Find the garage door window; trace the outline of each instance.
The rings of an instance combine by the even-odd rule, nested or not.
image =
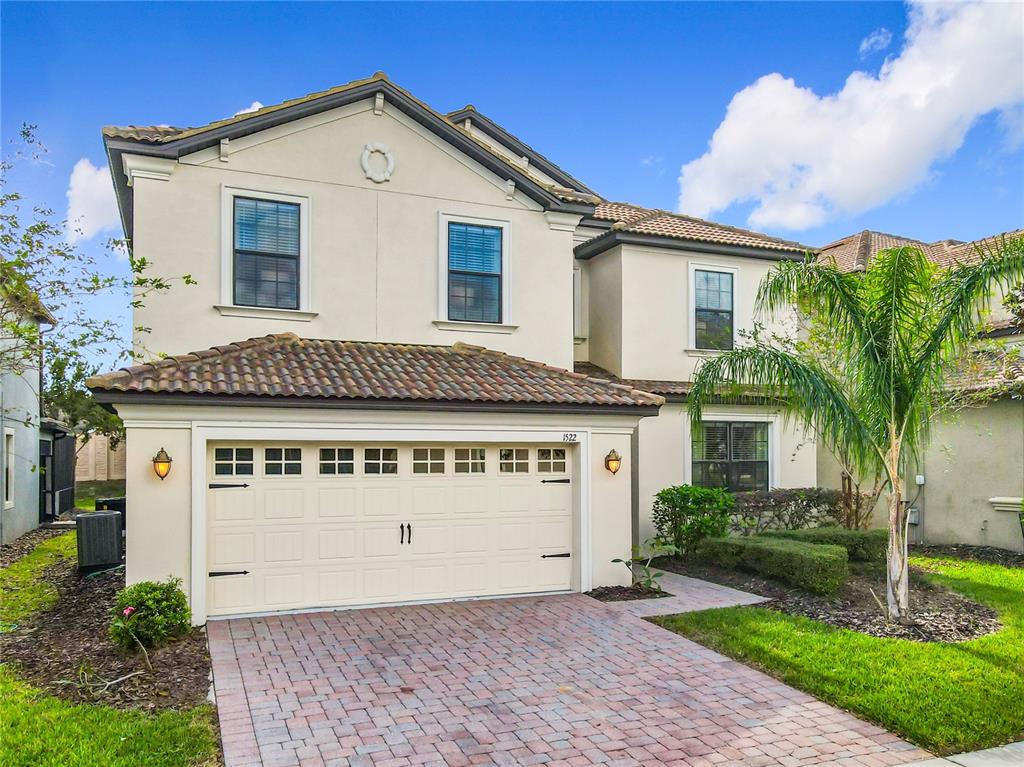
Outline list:
[[[538,473],[564,473],[566,470],[566,453],[565,449],[548,449],[542,448],[538,450]]]
[[[350,448],[319,448],[319,473],[324,476],[347,475],[354,475],[354,450]]]
[[[485,448],[456,448],[454,452],[454,468],[456,474],[485,474]]]
[[[296,476],[302,473],[301,448],[265,448],[264,461],[264,473],[268,476],[276,476],[285,475]]]
[[[445,474],[445,453],[444,448],[414,448],[412,454],[413,458],[412,467],[413,474],[421,475],[432,474]]]
[[[398,471],[398,448],[365,448],[364,453],[364,475],[396,475]]]
[[[499,452],[499,472],[503,474],[518,473],[528,473],[529,469],[529,450],[526,448],[502,448]]]
[[[254,452],[252,448],[219,447],[215,449],[214,462],[214,473],[218,476],[251,476],[254,472]]]

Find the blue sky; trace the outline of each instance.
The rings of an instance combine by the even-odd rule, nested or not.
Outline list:
[[[228,116],[256,101],[267,105],[384,70],[396,82],[443,112],[469,102],[609,198],[676,210],[680,204],[680,168],[703,157],[735,94],[774,72],[794,81],[773,96],[769,83],[750,92],[759,105],[797,104],[778,118],[794,126],[773,137],[742,129],[751,111],[730,116],[754,146],[724,143],[695,170],[684,198],[715,220],[742,226],[765,221],[761,229],[816,246],[867,227],[925,239],[970,239],[1024,225],[1024,152],[1007,138],[1006,118],[975,99],[944,120],[966,132],[961,146],[933,151],[923,176],[890,194],[876,183],[913,152],[889,146],[864,160],[849,160],[871,141],[852,140],[822,99],[804,118],[804,88],[819,96],[839,93],[855,70],[876,78],[886,57],[899,58],[908,24],[908,7],[902,3],[448,4],[206,3],[110,4],[4,3],[2,7],[2,130],[5,143],[23,122],[35,123],[50,152],[47,164],[20,168],[13,180],[27,197],[64,213],[71,170],[82,157],[102,168],[105,162],[99,130],[106,124],[201,124]],[[793,166],[804,162],[796,135],[808,124],[817,125],[818,144],[838,147],[804,183],[822,188],[828,213],[807,224],[786,200],[783,212],[757,212],[759,200],[742,198],[753,182],[742,176],[744,158],[778,157]],[[858,125],[857,129],[899,133],[912,150],[942,138],[908,139],[907,133],[928,132],[896,104],[892,125]],[[879,29],[891,34],[888,46],[861,51],[862,42]],[[979,71],[981,83],[962,90],[985,91],[993,79]],[[992,43],[982,19],[977,51]],[[794,182],[784,175],[767,179],[767,187]],[[104,231],[82,245],[91,248],[112,231]],[[1024,66],[1015,49],[1004,60]]]

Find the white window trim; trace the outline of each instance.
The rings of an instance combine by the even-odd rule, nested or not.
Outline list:
[[[768,423],[769,465],[769,490],[779,487],[779,477],[781,450],[781,437],[780,418],[779,414],[705,411],[702,415],[702,421],[718,421],[760,423]],[[693,484],[692,464],[692,429],[688,413],[684,413],[684,468],[683,475],[685,484]]]
[[[737,347],[737,322],[738,308],[740,304],[739,287],[740,283],[738,267],[692,262],[688,263],[688,291],[687,324],[688,328],[687,337],[688,347],[686,351],[691,353],[712,355],[721,353],[721,350],[709,349],[698,349],[696,343],[696,322],[695,271],[705,271],[732,274],[732,323],[733,347]]]
[[[220,302],[214,306],[222,315],[229,316],[286,320],[309,321],[318,315],[311,310],[310,285],[311,266],[310,229],[311,203],[310,197],[285,194],[259,189],[221,185],[221,279]],[[234,289],[233,260],[234,242],[233,201],[235,197],[241,197],[297,204],[300,212],[299,233],[300,240],[299,261],[299,306],[297,310],[263,307],[238,306],[234,304]]]
[[[442,330],[512,333],[519,327],[512,322],[510,246],[510,220],[487,219],[473,216],[439,212],[438,217],[438,316],[433,325]],[[502,270],[501,275],[502,297],[502,313],[499,323],[475,322],[449,319],[448,302],[448,223],[465,223],[473,225],[500,228],[502,232]]]
[[[3,506],[4,510],[13,508],[15,505],[15,466],[13,461],[16,445],[16,437],[14,429],[10,428],[4,428],[4,473],[10,476],[10,481],[5,483]]]

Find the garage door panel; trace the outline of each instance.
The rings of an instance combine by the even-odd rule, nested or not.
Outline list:
[[[322,560],[351,559],[357,555],[357,532],[355,528],[319,530],[315,534],[317,545],[317,559]]]
[[[248,575],[209,578],[209,613],[213,615],[309,608],[568,590],[574,570],[572,557],[541,558],[545,555],[573,552],[574,524],[572,483],[542,483],[546,479],[569,479],[569,475],[538,473],[538,449],[529,447],[529,473],[500,474],[496,448],[488,446],[484,474],[455,474],[452,445],[445,446],[443,462],[433,453],[427,469],[413,472],[413,447],[400,448],[397,475],[364,475],[364,449],[360,444],[345,446],[347,472],[338,459],[336,474],[320,473],[320,444],[303,445],[301,476],[267,475],[264,464],[265,443],[253,443],[254,474],[243,477],[209,475],[211,482],[239,485],[209,491],[208,563],[210,571],[249,571]]]
[[[266,520],[302,520],[305,516],[305,491],[300,487],[295,488],[284,488],[268,489],[263,492],[264,508],[263,515]]]
[[[401,495],[401,487],[396,484],[387,486],[366,488],[363,492],[363,516],[369,519],[385,517],[399,518],[402,510]]]
[[[318,503],[317,514],[320,519],[355,519],[359,514],[361,493],[354,487],[332,488],[321,487],[318,491]]]
[[[215,491],[211,493],[211,504],[210,517],[215,522],[224,522],[256,519],[256,494],[253,490],[239,489]]]

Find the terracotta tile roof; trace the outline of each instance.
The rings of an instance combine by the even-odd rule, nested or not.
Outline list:
[[[802,254],[813,249],[797,242],[785,240],[760,233],[658,209],[650,209],[619,202],[603,202],[597,205],[593,216],[594,220],[613,221],[612,230],[678,239],[747,247]]]
[[[970,242],[947,240],[928,243],[897,235],[866,230],[829,244],[820,249],[819,261],[832,260],[842,271],[865,270],[869,262],[879,251],[906,246],[919,247],[931,261],[943,267],[949,267],[957,263],[970,264],[980,260],[979,248],[983,251],[996,244],[1003,238],[1024,235],[1024,230],[1019,229]]]
[[[643,379],[620,379],[610,372],[590,362],[576,362],[574,366],[575,372],[585,375],[589,378],[593,379],[609,381],[627,386],[631,388],[668,397],[678,397],[687,395],[692,389],[693,382]]]
[[[948,388],[961,392],[1011,392],[1024,394],[1024,349],[1010,347],[1002,350],[983,349],[973,352],[959,370],[949,376]]]
[[[605,406],[660,406],[664,398],[618,383],[612,383],[514,356],[464,344],[450,346],[409,345],[300,338],[290,332],[246,340],[184,355],[167,358],[89,378],[87,386],[108,401],[117,399],[108,393],[172,393],[202,395],[233,395],[330,400],[439,401],[466,403],[512,403]]]
[[[486,142],[475,136],[461,125],[450,120],[448,116],[437,111],[394,83],[382,72],[377,72],[371,77],[357,80],[325,90],[311,93],[254,111],[236,115],[200,126],[184,128],[165,126],[106,126],[102,132],[105,137],[129,140],[150,144],[163,144],[206,132],[225,126],[240,123],[284,109],[353,89],[377,81],[386,81],[431,114],[452,126],[487,152],[518,172],[529,176],[531,180],[552,194],[568,202],[598,203],[601,198],[588,192],[572,189],[547,182],[537,177],[531,170],[511,161]]]

